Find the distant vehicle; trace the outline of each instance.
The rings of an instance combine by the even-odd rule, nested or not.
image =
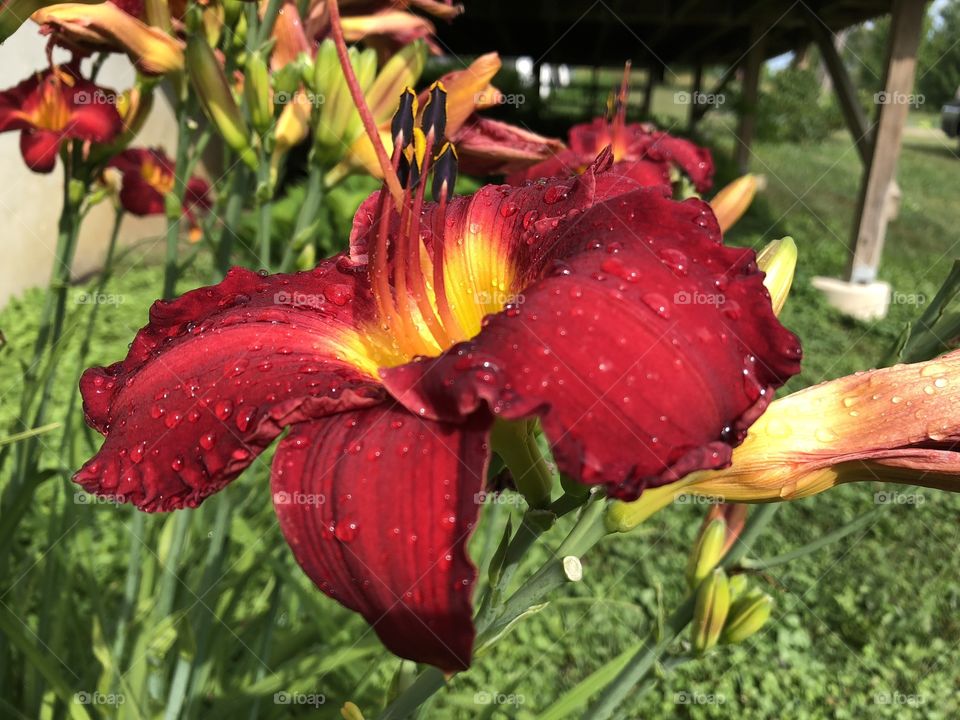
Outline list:
[[[960,136],[960,99],[957,98],[942,106],[941,125],[942,129],[948,137],[955,138]]]

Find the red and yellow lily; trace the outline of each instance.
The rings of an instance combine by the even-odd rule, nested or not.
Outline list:
[[[453,672],[470,664],[474,635],[470,597],[477,575],[465,549],[475,524],[491,454],[529,438],[530,423],[540,422],[562,473],[626,500],[699,470],[723,467],[781,384],[800,369],[798,340],[777,321],[752,250],[724,247],[710,207],[697,199],[679,203],[638,185],[626,193],[623,178],[611,173],[609,152],[579,176],[520,187],[486,186],[470,197],[450,197],[456,170],[454,149],[443,139],[443,91],[435,86],[417,128],[408,94],[392,126],[393,163],[407,183],[399,198],[384,190],[368,198],[356,214],[348,252],[323,261],[312,271],[270,276],[234,268],[220,284],[155,304],[123,361],[87,370],[81,381],[86,419],[107,438],[99,452],[75,476],[88,491],[121,498],[149,512],[195,506],[230,482],[286,429],[273,461],[272,491],[281,528],[302,568],[323,592],[364,616],[391,651]],[[532,505],[550,500],[550,477],[516,478]],[[436,202],[424,200],[429,185]]]
[[[21,131],[20,148],[26,164],[36,172],[47,173],[53,170],[61,146],[65,141],[74,140],[107,143],[117,137],[123,129],[123,122],[117,108],[117,98],[113,91],[96,85],[80,77],[71,66],[58,66],[35,74],[14,87],[0,93],[0,132]]]

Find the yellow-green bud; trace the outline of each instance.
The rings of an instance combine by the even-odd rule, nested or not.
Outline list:
[[[719,639],[728,615],[730,605],[728,581],[723,568],[716,568],[700,585],[696,593],[692,631],[692,644],[696,653],[701,654],[715,646]]]
[[[351,702],[346,702],[341,709],[341,715],[344,720],[364,720],[364,717],[358,707],[358,706]]]
[[[250,144],[250,133],[232,93],[223,71],[213,51],[202,36],[194,35],[188,38],[186,50],[186,64],[192,84],[207,116],[229,147],[234,150],[245,163],[256,170],[258,162]]]
[[[762,593],[749,593],[732,603],[727,621],[721,634],[720,642],[726,644],[733,644],[742,642],[760,630],[770,617],[773,605],[773,598],[769,595]]]
[[[313,243],[308,243],[303,248],[296,260],[296,265],[299,270],[312,270],[316,265],[316,250]]]
[[[253,126],[261,136],[265,134],[273,124],[273,115],[274,111],[270,83],[270,77],[266,62],[260,52],[254,52],[249,55],[247,60],[244,90],[246,100]]]
[[[729,578],[729,586],[731,602],[733,603],[747,591],[749,584],[749,580],[746,574],[738,574]]]
[[[779,314],[785,304],[793,279],[798,256],[797,248],[793,239],[788,236],[770,243],[757,255],[757,266],[765,273],[764,284],[770,294],[772,304],[775,314]]]
[[[723,518],[718,518],[710,522],[699,536],[689,556],[686,571],[686,579],[691,590],[697,588],[722,559],[726,533],[726,524]]]

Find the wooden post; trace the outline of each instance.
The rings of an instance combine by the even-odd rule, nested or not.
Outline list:
[[[648,119],[650,115],[652,107],[653,95],[657,80],[657,72],[652,62],[647,68],[647,75],[645,89],[641,111],[641,115],[644,120]]]
[[[732,65],[727,68],[709,94],[715,98],[721,95],[734,75],[737,67]],[[699,122],[709,109],[715,105],[705,104],[694,105],[693,116],[694,114],[694,123]]]
[[[698,103],[702,100],[701,96],[703,92],[703,63],[699,61],[695,65],[692,83],[692,88],[690,96],[690,105],[688,109],[688,131],[693,131],[699,117],[697,111]]]
[[[834,43],[834,36],[812,10],[807,8],[807,17],[808,23],[829,73],[834,90],[838,98],[843,115],[849,131],[852,136],[864,165],[869,164],[870,152],[870,142],[867,119],[857,95],[858,94]]]
[[[854,246],[848,270],[848,281],[860,283],[871,283],[876,279],[888,222],[893,212],[891,186],[894,180],[916,69],[916,57],[925,10],[925,2],[921,0],[894,0],[884,84],[884,91],[875,97],[878,115],[877,127],[873,149],[864,175],[858,206],[857,224],[853,234]]]
[[[740,173],[746,173],[749,169],[751,148],[756,126],[757,105],[759,94],[759,81],[764,58],[763,39],[755,27],[751,37],[752,44],[746,55],[743,71],[743,102],[737,134],[737,141],[734,151],[734,160]]]

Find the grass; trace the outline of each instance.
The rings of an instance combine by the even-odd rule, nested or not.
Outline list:
[[[43,435],[45,473],[35,481],[35,499],[4,556],[7,567],[0,582],[0,717],[236,718],[337,717],[340,704],[352,699],[372,718],[382,704],[400,662],[384,653],[363,622],[320,594],[298,571],[274,521],[267,484],[268,456],[197,511],[156,517],[86,500],[68,481],[70,472],[97,447],[94,434],[75,428],[68,435],[58,428]],[[960,710],[957,673],[960,603],[957,513],[960,500],[946,494],[900,488],[900,502],[877,506],[874,486],[846,487],[783,507],[753,555],[767,557],[789,551],[879,506],[878,519],[837,545],[758,575],[754,580],[778,601],[772,622],[748,642],[687,663],[682,642],[651,693],[632,697],[618,718],[750,718],[956,717]],[[631,535],[611,539],[584,560],[585,579],[523,623],[438,698],[424,717],[462,719],[482,717],[534,719],[560,695],[655,628],[682,599],[684,560],[705,508],[679,502]],[[807,358],[795,388],[873,365],[920,307],[907,301],[895,303],[887,320],[868,324],[847,320],[830,310],[808,282],[816,274],[839,275],[845,264],[861,164],[845,138],[838,136],[816,146],[757,145],[755,167],[767,176],[768,186],[729,240],[754,247],[788,233],[798,241],[801,263],[783,319],[803,339]],[[890,228],[881,276],[904,298],[931,298],[954,258],[960,207],[954,196],[958,161],[934,133],[918,133],[907,141],[898,176],[905,195],[900,215]],[[128,254],[108,288],[124,302],[101,307],[88,363],[119,360],[161,284],[147,244]],[[0,420],[5,427],[17,415],[20,363],[28,356],[41,295],[32,291],[0,312],[0,327],[8,341],[0,368]],[[76,328],[59,349],[54,419],[60,419],[74,395],[88,306],[77,304],[67,324]],[[513,507],[489,505],[474,550],[497,533]],[[703,128],[721,158],[730,150],[728,122],[720,115]],[[205,283],[204,267],[196,267],[183,287]],[[542,550],[531,557],[530,568],[545,556]],[[719,183],[733,176],[724,164]],[[477,704],[495,695],[502,704]]]

